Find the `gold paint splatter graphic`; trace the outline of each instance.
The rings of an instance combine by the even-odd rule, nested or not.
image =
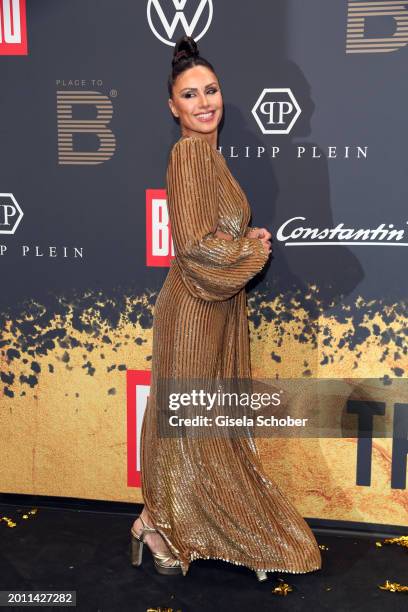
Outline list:
[[[101,294],[89,292],[80,297],[70,301],[62,297],[53,297],[45,305],[33,301],[23,305],[20,313],[13,318],[2,312],[0,341],[1,359],[1,377],[4,395],[10,398],[28,395],[36,400],[36,390],[44,376],[64,372],[68,376],[73,370],[82,371],[87,376],[98,379],[98,385],[104,385],[108,395],[115,395],[117,388],[108,384],[112,371],[124,372],[128,368],[134,368],[134,359],[137,354],[138,367],[149,368],[151,347],[149,343],[152,325],[153,307],[156,297],[154,293],[144,294],[140,297],[120,296],[105,297]],[[78,397],[82,389],[74,384],[67,389],[67,396]]]
[[[0,346],[1,372],[0,444],[4,450],[0,474],[1,491],[9,492],[137,502],[142,502],[140,490],[127,486],[126,369],[150,370],[153,315],[157,292],[146,292],[140,295],[120,289],[109,293],[90,291],[72,296],[50,296],[41,303],[31,301],[0,314],[1,326]],[[407,371],[407,309],[405,304],[359,299],[353,304],[337,305],[332,311],[320,307],[316,289],[311,286],[306,294],[271,295],[257,291],[247,295],[253,374],[256,378],[343,378],[404,378]],[[259,439],[257,443],[267,472],[293,501],[304,516],[400,525],[406,524],[408,513],[405,491],[390,488],[392,439],[377,439],[373,445],[371,486],[355,486],[356,441],[352,439],[311,439],[293,440]]]
[[[18,314],[2,313],[0,347],[2,394],[0,414],[0,443],[5,450],[0,471],[1,491],[98,499],[141,502],[140,490],[127,488],[126,387],[126,369],[150,370],[152,315],[156,294],[151,292],[136,297],[120,292],[108,296],[90,291],[74,297],[49,296],[44,304],[32,301],[22,305]]]
[[[272,300],[264,293],[255,293],[248,299],[253,355],[253,374],[257,377],[268,377],[299,378],[303,377],[324,378],[383,378],[406,377],[408,370],[408,309],[406,303],[387,304],[378,300],[365,301],[361,296],[352,304],[343,304],[330,314],[330,309],[323,310],[319,304],[317,288],[311,286],[305,295],[292,294],[275,296]]]

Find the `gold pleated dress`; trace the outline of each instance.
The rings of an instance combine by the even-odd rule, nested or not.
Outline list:
[[[200,137],[182,137],[175,143],[170,154],[166,177],[169,215],[175,255],[155,304],[153,322],[151,385],[141,431],[141,470],[143,499],[152,524],[164,538],[174,556],[180,560],[184,576],[194,558],[219,559],[256,570],[304,573],[322,568],[320,549],[309,526],[276,484],[265,475],[253,440],[243,437],[196,439],[189,437],[168,438],[158,435],[157,383],[162,378],[251,378],[249,336],[245,284],[264,267],[268,258],[260,240],[246,237],[251,211],[245,194],[231,173],[223,156]],[[234,236],[231,241],[213,236],[217,228]]]

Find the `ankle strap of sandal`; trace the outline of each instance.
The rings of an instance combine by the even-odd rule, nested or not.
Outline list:
[[[144,521],[140,514],[139,517],[141,521],[143,526],[141,535],[143,535],[145,533],[154,533],[158,531],[156,529],[151,527],[144,522]]]

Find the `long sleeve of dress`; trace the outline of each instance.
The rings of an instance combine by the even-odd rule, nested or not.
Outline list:
[[[219,218],[218,209],[218,183],[214,157],[209,144],[200,137],[189,137],[178,141],[172,149],[167,170],[167,194],[170,223],[176,258],[186,287],[193,296],[209,301],[222,301],[230,298],[245,286],[249,280],[263,268],[268,258],[260,239],[251,239],[244,236],[226,240],[215,236]]]
[[[244,236],[248,236],[249,232],[252,230],[259,230],[260,228],[256,226],[248,226],[245,231],[245,232]]]

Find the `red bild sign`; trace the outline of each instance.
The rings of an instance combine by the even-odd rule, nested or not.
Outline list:
[[[27,33],[26,10],[26,0],[0,0],[0,55],[27,55]]]

